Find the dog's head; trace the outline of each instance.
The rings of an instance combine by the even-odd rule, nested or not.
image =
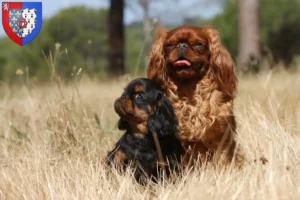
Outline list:
[[[237,81],[234,71],[234,64],[228,51],[223,47],[217,31],[210,27],[201,28],[188,25],[184,25],[169,31],[160,31],[157,40],[154,44],[151,52],[150,61],[147,71],[148,78],[153,79],[163,85],[166,83],[168,78],[187,81],[195,79],[198,80],[209,73],[212,79],[214,80],[220,90],[230,95],[235,93]]]
[[[207,69],[210,58],[209,44],[209,40],[208,36],[203,29],[195,27],[189,26],[185,26],[174,29],[167,33],[165,40],[163,44],[163,51],[166,62],[167,67],[172,76],[181,79],[199,78]]]
[[[119,124],[119,129],[124,130],[130,129],[134,133],[144,135],[150,132],[156,132],[159,136],[163,135],[174,134],[177,128],[177,123],[174,111],[172,106],[168,100],[165,96],[162,90],[154,81],[147,79],[143,78],[139,78],[132,81],[128,84],[123,93],[115,102],[115,110],[120,117]]]

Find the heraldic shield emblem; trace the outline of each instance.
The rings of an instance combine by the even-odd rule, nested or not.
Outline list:
[[[39,32],[41,28],[42,24],[42,2],[2,2],[2,24],[5,31],[9,38],[21,46],[23,46],[27,44],[35,38]]]

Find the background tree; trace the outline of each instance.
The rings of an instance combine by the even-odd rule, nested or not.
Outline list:
[[[119,75],[125,73],[124,58],[125,60],[124,51],[124,26],[123,22],[124,10],[124,0],[110,0],[109,19],[108,25],[109,27],[109,45],[108,60],[109,64],[108,68],[111,75]]]
[[[28,66],[29,72],[29,76],[38,78],[44,81],[49,79],[50,70],[44,57],[44,53],[49,60],[50,58],[50,52],[55,63],[56,73],[65,80],[71,78],[74,71],[82,68],[83,72],[89,75],[96,75],[98,76],[106,72],[107,66],[107,51],[108,47],[107,32],[107,9],[94,9],[83,7],[74,7],[62,10],[50,19],[44,19],[42,27],[36,38],[31,42],[21,48],[13,43],[8,37],[0,38],[0,47],[7,50],[0,55],[0,75],[3,74],[0,78],[6,80],[12,80],[17,77],[15,73],[17,69],[25,70]]]
[[[149,14],[149,0],[139,0],[139,4],[140,4],[143,10],[144,15],[143,18],[143,27],[145,38],[144,50],[145,58],[145,63],[147,66],[150,50],[152,41],[151,34],[152,27],[151,20]]]
[[[260,33],[261,43],[264,49],[268,49],[272,56],[274,60],[273,61],[275,64],[279,62],[283,63],[286,68],[292,67],[291,63],[293,59],[300,55],[300,0],[278,0],[274,1],[266,0],[261,0],[260,3],[259,13],[260,17]],[[268,52],[262,51],[266,55]]]
[[[103,9],[93,9],[82,7],[74,7],[72,8],[63,10],[57,15],[50,19],[47,27],[45,27],[48,34],[52,41],[46,48],[43,48],[47,56],[49,53],[48,49],[52,46],[51,50],[56,51],[58,50],[53,48],[56,43],[60,45],[58,61],[56,62],[59,75],[63,77],[67,77],[74,73],[74,68],[81,68],[88,74],[99,73],[105,71],[107,66],[107,62],[106,58],[108,42],[107,35],[105,31],[107,26],[107,10]]]
[[[242,72],[248,72],[250,67],[258,68],[258,62],[260,58],[259,37],[259,0],[240,0],[239,3],[239,49],[238,66]]]
[[[63,9],[53,16],[43,20],[42,28],[36,38],[26,46],[20,47],[13,42],[6,36],[0,37],[0,49],[4,50],[0,53],[0,80],[10,81],[21,80],[22,76],[17,76],[16,71],[20,69],[33,80],[46,81],[50,78],[50,71],[42,52],[50,59],[50,51],[55,62],[56,73],[64,80],[72,79],[73,75],[81,68],[84,74],[96,79],[105,79],[109,69],[112,75],[117,75],[115,68],[118,64],[108,67],[110,55],[109,57],[108,22],[108,8],[90,8],[79,6]],[[294,68],[293,61],[297,62],[297,58],[300,54],[300,0],[260,0],[259,11],[259,39],[260,51],[263,59],[268,53],[275,63],[284,63],[286,67]],[[220,31],[222,41],[236,61],[239,54],[239,4],[237,0],[211,0],[221,3],[223,10],[215,16],[209,19],[202,18],[198,15],[189,15],[191,8],[195,9],[199,6],[204,7],[206,0],[199,1],[193,0],[187,6],[179,6],[180,2],[188,3],[183,0],[178,1],[172,0],[165,1],[153,0],[147,0],[148,20],[164,17],[166,12],[179,9],[177,13],[183,16],[184,20],[175,24],[162,24],[169,29],[184,23],[200,26],[211,24]],[[145,45],[146,34],[153,35],[149,27],[153,28],[153,23],[144,30],[145,24],[143,20],[144,12],[140,2],[145,0],[127,0],[125,8],[127,12],[134,13],[140,20],[124,26],[124,53],[122,70],[135,75],[144,75],[147,55]],[[121,44],[117,37],[113,36],[113,50]],[[121,34],[121,30],[112,33]]]
[[[295,35],[300,35],[299,23],[300,19],[300,4],[299,0],[260,0],[258,9],[259,25],[259,50],[262,57],[271,54],[274,59],[275,64],[279,61],[284,61],[285,67],[288,68],[293,65],[290,65],[292,58],[300,54],[299,48],[300,44],[299,37],[295,37]],[[219,30],[224,44],[228,49],[236,61],[238,60],[239,50],[239,21],[239,0],[226,0],[224,4],[224,8],[222,12],[206,22],[211,24]],[[270,68],[272,63],[269,63]]]

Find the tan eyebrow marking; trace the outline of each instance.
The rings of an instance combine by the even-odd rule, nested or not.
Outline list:
[[[144,91],[144,87],[141,85],[137,85],[134,87],[136,93],[137,92],[143,92]]]

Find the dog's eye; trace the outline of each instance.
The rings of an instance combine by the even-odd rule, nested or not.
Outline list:
[[[134,96],[135,100],[143,100],[144,99],[142,95],[141,94],[137,94]]]
[[[174,44],[170,43],[168,43],[164,46],[168,48],[174,47]]]
[[[204,44],[200,42],[196,42],[194,45],[195,47],[199,47],[203,45]]]

